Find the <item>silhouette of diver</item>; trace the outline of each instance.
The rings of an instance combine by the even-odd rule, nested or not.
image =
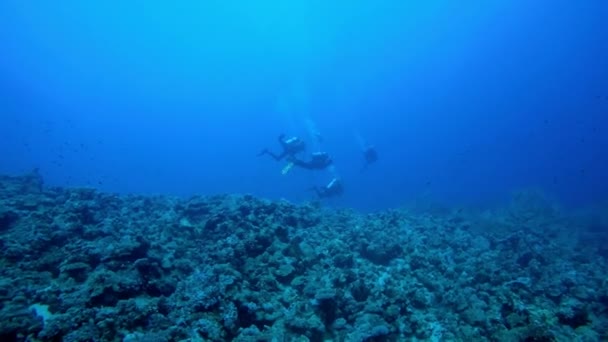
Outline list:
[[[298,137],[292,137],[288,139],[285,139],[285,134],[280,134],[278,140],[282,148],[282,153],[276,154],[266,148],[265,148],[257,155],[260,156],[267,154],[277,161],[284,159],[286,157],[295,158],[295,155],[305,150],[306,148],[306,143]]]
[[[374,146],[370,145],[363,150],[363,155],[365,163],[362,169],[363,170],[364,170],[370,165],[374,163],[378,160],[378,154]]]
[[[295,166],[310,170],[322,170],[326,168],[331,165],[333,161],[329,155],[325,152],[316,152],[311,155],[311,159],[307,161],[302,160],[298,159],[294,156],[292,156],[287,160]]]
[[[329,198],[342,195],[344,190],[342,183],[338,178],[333,178],[326,186],[321,188],[315,187],[312,188],[315,192],[319,198]]]

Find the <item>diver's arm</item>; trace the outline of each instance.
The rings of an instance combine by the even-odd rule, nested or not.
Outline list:
[[[313,189],[318,197],[321,198],[322,198],[326,197],[324,191],[319,189],[318,187],[314,187]]]

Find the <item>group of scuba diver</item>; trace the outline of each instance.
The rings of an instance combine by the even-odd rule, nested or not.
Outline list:
[[[284,134],[278,136],[278,141],[281,147],[281,152],[277,154],[266,148],[261,151],[258,156],[268,155],[276,161],[286,160],[289,164],[282,170],[285,175],[292,167],[298,167],[308,170],[324,170],[334,163],[328,152],[315,152],[310,155],[309,159],[301,159],[297,156],[306,150],[306,145],[305,141],[297,137],[286,138]],[[323,187],[319,187],[315,186],[311,188],[319,198],[329,198],[342,195],[344,191],[343,183],[338,177],[334,177],[328,184]],[[377,161],[378,157],[377,152],[373,146],[368,146],[363,149],[364,165],[364,169],[371,164]]]

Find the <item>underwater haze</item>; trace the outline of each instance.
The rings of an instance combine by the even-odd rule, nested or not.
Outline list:
[[[247,193],[262,197],[300,202],[316,198],[310,187],[323,187],[335,177],[343,181],[344,193],[326,201],[329,205],[371,211],[421,200],[444,203],[489,203],[505,198],[518,189],[537,188],[571,206],[587,206],[606,200],[608,193],[608,33],[608,2],[600,0],[576,1],[204,1],[27,1],[5,0],[0,3],[0,174],[20,175],[37,168],[48,186],[90,187],[109,192],[189,196],[194,194]],[[257,155],[264,148],[279,152],[278,135],[301,137],[308,145],[304,157],[323,150],[333,157],[333,165],[325,170],[283,169],[288,162]],[[372,144],[378,152],[378,160],[364,168],[363,149]]]
[[[608,0],[378,0],[374,1],[288,0],[77,1],[0,0],[0,341],[223,342],[374,342],[427,341],[583,342],[608,341],[608,42]]]

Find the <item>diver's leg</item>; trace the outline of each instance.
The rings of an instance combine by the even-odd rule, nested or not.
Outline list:
[[[270,151],[268,151],[267,154],[268,154],[274,159],[277,161],[279,161],[283,159],[286,155],[285,151],[280,154],[278,154],[278,155]]]
[[[267,155],[268,155],[277,161],[281,160],[283,158],[283,154],[278,155],[267,149],[263,149],[259,154],[258,152],[258,156]]]
[[[310,163],[308,162],[303,161],[296,158],[294,158],[290,160],[294,165],[302,168],[311,170],[312,168]]]
[[[278,161],[279,161],[285,158],[289,153],[285,150],[280,154],[279,155],[275,155],[275,159]]]
[[[269,153],[268,149],[266,148],[262,149],[257,155],[258,156],[262,156]]]

